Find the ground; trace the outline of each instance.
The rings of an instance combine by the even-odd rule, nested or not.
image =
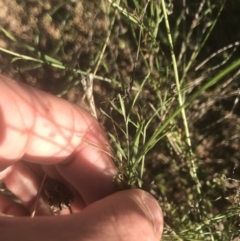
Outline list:
[[[148,121],[158,108],[158,113],[147,130],[146,138],[152,136],[179,106],[176,90],[170,49],[163,15],[161,1],[123,1],[119,4],[112,5],[106,0],[81,1],[31,0],[24,1],[10,0],[0,0],[0,27],[6,30],[0,32],[0,47],[15,53],[36,58],[44,63],[24,59],[5,52],[0,52],[1,73],[66,99],[82,106],[83,90],[80,81],[89,72],[96,72],[97,76],[94,80],[94,95],[98,119],[107,132],[111,132],[126,149],[126,139],[114,124],[115,120],[124,129],[124,118],[112,107],[111,103],[116,103],[118,94],[124,92],[134,79],[131,94],[124,103],[128,106],[139,91],[145,77],[149,74],[148,79],[142,90],[136,103],[130,111],[135,125],[139,119]],[[238,180],[240,180],[240,137],[239,70],[230,73],[191,101],[186,110],[187,121],[191,140],[193,157],[188,148],[185,127],[180,114],[171,121],[171,125],[164,129],[166,135],[146,155],[143,179],[143,188],[154,194],[163,208],[166,224],[165,239],[173,240],[170,231],[174,230],[177,236],[184,230],[189,230],[191,225],[197,225],[222,213],[227,217],[228,210],[239,204],[238,196]],[[240,34],[238,20],[240,12],[240,3],[227,1],[221,13],[222,3],[200,1],[192,2],[168,1],[166,6],[174,44],[174,48],[181,84],[182,95],[185,100],[197,91],[229,64],[239,57]],[[237,240],[239,227],[239,217],[231,215],[232,226],[228,227],[223,219],[219,224],[212,222],[211,232],[224,231],[222,235],[213,237],[223,240]],[[195,181],[191,175],[192,168],[191,163],[192,158],[196,161],[197,173],[202,194],[196,194]],[[136,130],[134,125],[129,124],[129,142],[135,142]],[[214,52],[215,56],[198,68],[197,67]],[[196,49],[202,44],[195,58],[191,59]],[[100,111],[101,109],[110,115],[110,119]],[[73,69],[81,69],[81,73],[74,73]],[[186,214],[191,224],[184,222]],[[85,101],[84,107],[88,109],[90,105]],[[58,68],[51,66],[57,61]],[[210,36],[203,41],[208,32]],[[225,47],[226,51],[218,51]],[[8,36],[9,32],[15,39]],[[55,59],[49,61],[49,56]],[[221,11],[220,18],[216,18]],[[218,20],[215,26],[214,19]],[[211,215],[206,214],[211,210]]]

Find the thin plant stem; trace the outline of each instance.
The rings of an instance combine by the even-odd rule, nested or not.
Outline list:
[[[43,187],[47,177],[46,173],[43,178],[39,189],[36,197],[36,201],[35,201],[33,210],[31,214],[32,219],[34,216],[35,216],[37,207],[41,194],[41,193],[43,189]]]
[[[108,43],[109,42],[109,38],[110,38],[113,26],[115,21],[116,15],[118,10],[116,8],[114,14],[114,15],[111,21],[107,35],[105,42],[102,49],[97,63],[95,68],[93,72],[93,76],[94,75],[96,74],[102,59]],[[120,0],[117,3],[119,6]]]
[[[203,40],[198,47],[192,54],[188,63],[184,70],[183,77],[182,75],[180,83],[181,82],[185,79],[185,77],[188,71],[192,65],[194,61],[198,55],[205,44],[211,33],[214,28],[221,13],[225,5],[226,1],[227,0],[224,0],[219,11],[218,12],[217,16],[211,25],[211,26],[208,32]]]
[[[168,20],[166,8],[164,0],[161,0],[162,4],[163,11],[167,33],[169,43],[171,54],[172,61],[173,65],[174,73],[175,80],[178,94],[178,99],[180,107],[181,105],[182,107],[184,103],[181,92],[179,78],[177,66],[176,58],[174,53],[172,37],[171,36],[170,28]],[[188,125],[185,109],[185,107],[181,108],[181,113],[185,130],[186,137],[186,141],[189,149],[191,166],[191,175],[193,179],[196,183],[197,189],[198,194],[201,194],[201,184],[198,178],[196,170],[197,169],[194,156],[193,157],[192,147]]]

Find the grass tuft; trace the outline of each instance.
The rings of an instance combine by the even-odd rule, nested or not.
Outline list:
[[[239,173],[239,132],[240,128],[239,107],[239,86],[238,82],[240,62],[239,55],[239,34],[231,30],[238,26],[238,3],[234,1],[218,1],[208,0],[186,1],[146,0],[116,1],[112,0],[92,1],[77,1],[61,2],[54,8],[50,0],[39,3],[25,4],[12,0],[5,4],[8,9],[16,9],[16,14],[10,14],[0,25],[0,50],[1,72],[79,104],[83,91],[80,82],[91,74],[94,79],[94,96],[99,120],[106,130],[112,145],[113,152],[112,157],[119,172],[113,180],[122,188],[139,187],[151,192],[158,200],[162,207],[165,218],[164,240],[239,240],[239,196],[240,190]],[[22,29],[18,28],[11,23],[16,19],[22,23]],[[29,24],[25,20],[25,13],[29,14]]]

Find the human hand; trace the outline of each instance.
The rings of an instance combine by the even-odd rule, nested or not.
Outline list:
[[[116,172],[115,167],[107,153],[110,149],[104,133],[95,119],[84,110],[66,101],[0,75],[0,178],[11,192],[19,198],[21,205],[0,194],[0,212],[15,217],[0,217],[0,240],[22,240],[26,241],[51,240],[89,240],[93,241],[110,240],[159,240],[162,232],[163,220],[160,208],[151,195],[141,190],[134,189],[116,192],[112,179]],[[39,200],[35,218],[28,217],[32,211],[41,182],[45,173],[50,177],[66,184],[73,194],[73,200],[71,204],[73,215],[64,215],[62,211],[59,216],[53,217],[48,206],[42,199]]]

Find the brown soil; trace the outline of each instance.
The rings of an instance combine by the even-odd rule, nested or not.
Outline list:
[[[6,53],[0,52],[0,73],[57,95],[67,88],[69,90],[63,97],[74,103],[80,104],[83,92],[81,84],[73,85],[74,81],[84,77],[79,74],[73,74],[70,68],[79,68],[83,71],[94,69],[96,57],[105,42],[114,10],[113,11],[107,0],[78,1],[38,0],[19,1],[15,0],[0,0],[0,25],[12,34],[19,42],[11,41],[0,31],[0,47],[25,55],[43,58],[39,53],[46,54],[64,63],[70,69],[60,70],[45,64],[37,67],[35,62],[18,59],[13,60],[12,56]],[[215,180],[222,174],[239,180],[240,168],[239,164],[240,156],[240,137],[239,133],[240,127],[240,108],[238,97],[239,80],[235,79],[226,86],[221,82],[218,87],[210,90],[193,102],[187,110],[187,114],[190,127],[191,137],[198,164],[198,174],[206,195],[211,200],[214,207],[219,210],[228,207],[230,203],[224,198],[228,195],[220,185],[213,190],[208,188],[208,183],[214,184]],[[173,146],[167,146],[166,141],[158,143],[147,157],[144,179],[144,188],[150,191],[163,203],[183,204],[188,198],[188,188],[192,185],[186,161],[187,153],[178,153]],[[94,80],[94,94],[98,109],[102,108],[109,113],[108,98],[113,99],[119,91],[120,82],[128,82],[132,75],[137,49],[127,21],[122,20],[120,12],[116,17],[110,39],[97,74],[115,81],[110,84],[104,81]],[[145,113],[151,116],[152,112],[148,103],[156,104],[157,89],[152,89],[151,85],[146,85],[140,97],[139,104],[142,109],[149,108]],[[142,62],[138,62],[136,69],[137,73],[136,78],[139,83],[146,74],[146,70]],[[187,82],[192,85],[189,95],[203,83],[194,85],[197,72],[192,71],[191,75],[187,76]],[[112,123],[98,111],[99,119],[107,130],[113,131]],[[173,133],[180,137],[179,144],[184,139],[182,123],[179,119],[179,125],[174,127]],[[210,49],[214,49],[214,37],[208,41],[205,54],[209,55]],[[152,77],[158,78],[162,75],[153,67]],[[153,133],[160,120],[157,120],[149,131],[149,136]],[[33,46],[35,50],[31,51],[18,42]],[[153,51],[148,49],[145,56],[147,60]],[[161,88],[169,88],[169,82],[165,81]],[[227,12],[222,12],[226,22]],[[112,113],[114,118],[121,118],[116,114]],[[224,26],[225,22],[220,18],[220,23]],[[221,47],[228,44],[223,41]],[[217,25],[216,30],[222,27]],[[182,150],[187,148],[183,145]],[[213,36],[217,37],[218,32]],[[204,59],[207,56],[200,56]],[[213,201],[220,197],[218,201]]]

